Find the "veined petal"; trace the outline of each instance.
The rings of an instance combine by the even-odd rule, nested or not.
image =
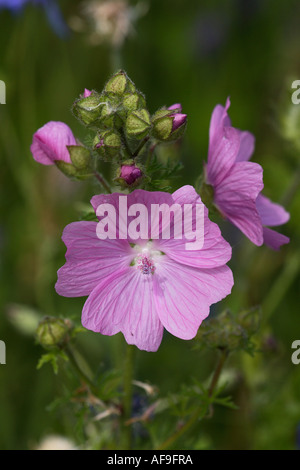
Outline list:
[[[263,188],[263,183],[262,178],[263,172],[262,167],[258,164],[250,162],[240,162],[235,164],[230,173],[215,190],[215,203],[222,213],[227,218],[235,225],[254,243],[260,246],[263,242],[263,234],[262,223],[256,207],[256,199],[259,193]]]
[[[233,278],[231,270],[226,266],[213,269],[198,269],[188,266],[180,264],[166,257],[163,263],[158,267],[153,279],[155,287],[154,294],[154,299],[157,311],[160,319],[165,328],[172,334],[178,337],[186,340],[191,339],[195,336],[202,321],[208,316],[210,305],[221,300],[230,293],[233,285]]]
[[[262,224],[266,226],[278,226],[284,224],[289,220],[290,216],[288,212],[280,205],[272,202],[271,200],[264,196],[259,194],[256,200],[256,205],[257,209],[262,221]]]
[[[209,147],[208,158],[207,164],[205,168],[206,174],[206,182],[214,187],[218,185],[222,182],[233,166],[239,151],[240,141],[239,131],[232,127],[223,127],[218,134],[212,141]]]
[[[273,230],[266,227],[263,228],[264,244],[275,250],[279,250],[280,247],[285,244],[289,243],[290,239],[286,236]]]
[[[90,330],[110,336],[122,331],[128,344],[134,344],[140,349],[148,351],[156,351],[161,343],[163,332],[163,326],[158,316],[154,305],[152,276],[147,276],[143,275],[133,267],[129,267],[123,271],[109,277],[102,282],[94,289],[84,305],[82,316],[82,322],[83,326]]]
[[[58,280],[55,287],[58,294],[68,297],[76,297],[89,295],[94,288],[99,284],[101,280],[129,266],[133,256],[133,251],[129,243],[125,240],[101,240],[97,237],[96,230],[97,222],[92,222],[81,221],[72,223],[65,227],[62,238],[67,248],[65,265],[60,268],[58,272]]]
[[[231,128],[231,121],[229,117],[227,112],[230,106],[230,100],[228,97],[227,99],[225,107],[219,104],[215,107],[212,113],[209,130],[209,146],[211,146],[216,138],[219,138],[220,132],[226,126]]]
[[[254,135],[247,131],[239,131],[240,137],[240,145],[238,153],[236,158],[236,162],[247,161],[249,160],[252,155],[254,151],[255,145],[255,139]]]
[[[203,204],[200,197],[192,186],[187,185],[175,191],[172,195],[174,203],[181,205],[184,217],[184,204],[192,204],[194,208],[196,204],[202,205],[204,218],[203,245],[201,249],[188,251],[185,244],[191,242],[184,236],[180,239],[158,240],[157,245],[158,249],[164,252],[171,258],[177,262],[191,266],[202,268],[214,268],[226,264],[231,258],[231,246],[226,242],[222,236],[218,225],[210,221],[208,217],[208,210]],[[196,232],[196,221],[194,216],[192,226],[193,232]],[[183,236],[184,231],[182,230]]]

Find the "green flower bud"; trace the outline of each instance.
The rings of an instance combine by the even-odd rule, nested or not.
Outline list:
[[[37,340],[45,349],[49,349],[62,348],[66,345],[69,340],[69,335],[73,327],[72,323],[67,318],[65,320],[53,317],[45,317],[39,324],[36,331],[36,336]]]
[[[83,170],[90,171],[91,167],[91,156],[90,151],[86,148],[82,146],[76,145],[69,145],[71,146],[67,146],[70,156],[72,162],[75,168],[79,170]]]
[[[141,93],[137,92],[133,93],[126,93],[124,96],[123,100],[122,105],[125,110],[125,111],[130,113],[137,110],[138,109],[145,108],[146,104],[145,98],[144,97]]]
[[[96,136],[94,140],[94,147],[101,157],[108,161],[114,157],[119,156],[122,148],[122,142],[120,136],[117,131],[111,130],[107,130]]]
[[[86,125],[90,125],[96,121],[100,117],[101,110],[104,104],[101,95],[92,91],[92,94],[86,97],[76,100],[72,108],[74,114],[82,123]]]
[[[129,114],[126,120],[125,127],[126,133],[129,137],[133,137],[141,139],[147,136],[151,127],[150,117],[149,112],[145,109],[141,109],[133,112]]]
[[[112,76],[108,81],[104,89],[105,92],[113,93],[120,96],[125,92],[127,84],[129,79],[124,71],[120,71]]]
[[[155,113],[152,119],[153,128],[152,129],[152,134],[154,138],[160,141],[168,142],[176,140],[182,136],[184,132],[186,127],[187,115],[179,112],[179,108],[174,109],[171,106],[170,109],[163,108]]]

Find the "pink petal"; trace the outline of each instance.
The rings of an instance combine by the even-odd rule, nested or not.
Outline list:
[[[144,276],[132,266],[111,276],[104,280],[94,289],[84,305],[82,316],[82,323],[85,328],[110,336],[122,331],[128,344],[134,344],[140,349],[148,351],[156,351],[161,343],[163,332],[163,326],[159,319],[154,306],[152,276]]]
[[[250,162],[240,162],[235,164],[230,172],[220,185],[215,188],[215,203],[222,213],[227,218],[243,232],[251,241],[257,245],[262,245],[263,241],[263,233],[261,220],[257,210],[255,201],[259,193],[263,188],[263,183],[262,179],[263,173],[262,167],[258,164]]]
[[[90,90],[85,88],[83,96],[84,98],[88,97],[92,94],[92,90],[91,92]]]
[[[264,244],[275,250],[279,250],[280,247],[285,244],[289,243],[290,239],[284,235],[266,227],[264,227],[263,230],[264,240]]]
[[[171,258],[177,262],[191,266],[202,268],[214,268],[226,264],[231,258],[231,246],[226,242],[222,236],[218,225],[210,221],[208,217],[208,210],[204,205],[204,242],[203,247],[199,250],[187,251],[185,245],[188,240],[185,237],[180,240],[173,239],[167,240],[160,240],[157,244],[158,248],[165,253]],[[192,186],[186,186],[182,187],[172,194],[174,203],[182,205],[186,204],[203,204],[200,197]],[[194,222],[193,227],[194,232],[196,227]]]
[[[278,226],[284,224],[289,220],[290,216],[288,212],[280,205],[272,202],[271,200],[264,196],[258,195],[256,202],[257,209],[262,221],[262,224],[266,226]]]
[[[119,233],[119,218],[123,219],[124,225],[126,222],[126,215],[122,209],[120,211],[120,196],[124,198],[126,196],[127,211],[134,204],[143,204],[146,208],[148,212],[148,235],[147,239],[132,239],[128,236],[128,241],[133,243],[144,244],[151,238],[151,227],[154,227],[157,233],[161,233],[162,227],[161,223],[156,228],[154,223],[151,223],[151,207],[154,203],[159,205],[164,204],[169,206],[173,204],[172,194],[164,192],[150,192],[138,189],[127,195],[120,193],[115,193],[108,195],[98,195],[91,198],[91,203],[95,211],[96,212],[99,205],[108,203],[113,205],[116,211],[117,233]],[[132,216],[128,216],[126,225],[128,226],[131,221],[136,217]]]
[[[247,131],[239,131],[240,135],[240,146],[238,154],[236,158],[236,162],[247,161],[249,160],[252,155],[254,151],[255,145],[255,139],[254,135]]]
[[[55,287],[58,294],[67,297],[76,297],[89,295],[95,287],[99,284],[101,280],[112,274],[121,270],[130,265],[131,260],[133,259],[132,248],[126,240],[101,240],[97,237],[96,230],[97,222],[92,222],[81,221],[72,223],[65,227],[62,238],[67,248],[65,265],[60,268],[58,272],[58,280]]]
[[[222,131],[223,127],[227,126],[231,127],[231,121],[228,115],[227,111],[230,106],[230,100],[228,97],[224,108],[222,105],[217,105],[214,109],[211,118],[209,130],[209,144],[210,148],[216,138],[219,138],[220,131]]]
[[[231,270],[226,266],[213,269],[198,269],[180,264],[166,257],[163,263],[158,267],[154,277],[155,288],[154,293],[154,299],[157,311],[160,319],[165,328],[172,334],[180,338],[188,340],[193,338],[196,334],[201,323],[209,314],[209,309],[210,305],[221,300],[230,293],[233,285],[233,279]]]
[[[32,144],[30,148],[34,159],[38,162],[45,165],[51,165],[55,163],[55,160],[60,160],[71,164],[70,156],[66,145],[76,145],[76,140],[70,128],[65,123],[50,121],[42,127],[34,134]]]
[[[208,160],[206,167],[206,181],[214,187],[221,183],[228,173],[234,164],[239,150],[240,143],[239,132],[237,129],[230,127],[224,127],[220,129],[218,134],[217,134],[209,145]]]

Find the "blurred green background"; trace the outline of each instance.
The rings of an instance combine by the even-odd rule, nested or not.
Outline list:
[[[211,1],[148,0],[148,10],[134,25],[134,32],[126,38],[121,50],[121,65],[145,96],[151,113],[161,106],[180,102],[188,116],[188,128],[180,149],[180,157],[185,167],[182,178],[174,183],[174,189],[183,184],[194,184],[207,154],[209,119],[214,106],[231,97],[230,115],[234,126],[255,133],[256,147],[253,159],[264,167],[264,194],[285,205],[292,218],[282,230],[292,241],[278,252],[252,246],[247,239],[225,223],[222,227],[223,235],[233,244],[233,257],[230,263],[235,279],[233,294],[214,310],[230,307],[233,311],[262,304],[264,323],[258,342],[259,352],[252,358],[243,353],[233,355],[228,362],[227,371],[230,392],[239,410],[216,409],[212,420],[200,423],[194,434],[178,443],[183,448],[238,449],[294,449],[300,447],[297,431],[300,421],[300,367],[291,363],[291,343],[300,337],[299,304],[300,212],[300,109],[290,101],[292,80],[300,78],[300,3],[292,0],[249,0]],[[36,163],[30,153],[32,134],[49,120],[65,121],[82,140],[86,132],[70,113],[70,107],[85,87],[101,91],[116,64],[116,53],[108,42],[94,45],[89,42],[89,30],[81,32],[71,30],[68,39],[58,38],[52,30],[42,9],[29,4],[19,16],[0,10],[0,80],[5,81],[7,89],[6,104],[0,106],[0,340],[6,341],[7,365],[0,365],[0,449],[33,449],[48,433],[70,436],[78,446],[83,438],[76,428],[76,420],[68,406],[53,409],[48,405],[65,390],[64,377],[54,375],[49,364],[37,371],[36,367],[42,351],[35,343],[30,324],[23,324],[28,318],[35,322],[35,316],[24,309],[47,315],[70,317],[79,322],[84,299],[68,299],[58,296],[54,289],[57,269],[64,263],[65,247],[60,238],[65,225],[78,219],[78,204],[89,199],[99,188],[89,183],[71,182],[54,167],[45,167]],[[213,368],[215,357],[213,353],[200,354],[192,349],[192,344],[166,334],[158,353],[138,352],[136,378],[155,384],[163,395],[176,391],[192,376],[205,380]],[[93,369],[106,370],[115,365],[116,339],[87,332],[78,336],[78,345]],[[74,25],[74,16],[82,16],[79,0],[63,0],[59,2],[66,22]]]

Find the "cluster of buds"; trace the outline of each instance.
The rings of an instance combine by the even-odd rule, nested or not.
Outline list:
[[[142,164],[137,163],[151,142],[156,145],[163,142],[170,142],[175,141],[183,135],[186,125],[187,116],[183,114],[180,104],[162,108],[151,117],[146,105],[145,97],[135,86],[124,71],[119,71],[110,78],[101,93],[85,90],[84,94],[73,103],[73,112],[77,119],[86,126],[96,131],[96,135],[93,142],[93,151],[105,161],[110,162],[117,162],[118,166],[115,181],[123,187],[136,187],[140,182],[143,176]]]
[[[103,160],[117,166],[115,182],[124,188],[134,188],[144,181],[151,179],[148,168],[144,168],[142,158],[160,143],[174,142],[183,135],[186,125],[187,115],[182,113],[181,105],[177,104],[160,109],[151,116],[146,106],[146,101],[144,96],[130,79],[122,69],[109,79],[101,93],[86,89],[73,104],[72,109],[74,115],[82,124],[95,132],[92,148],[86,147],[77,141],[66,124],[58,122],[52,122],[45,125],[35,133],[31,148],[34,158],[42,164],[54,164],[68,176],[81,179],[96,173],[98,159]]]

